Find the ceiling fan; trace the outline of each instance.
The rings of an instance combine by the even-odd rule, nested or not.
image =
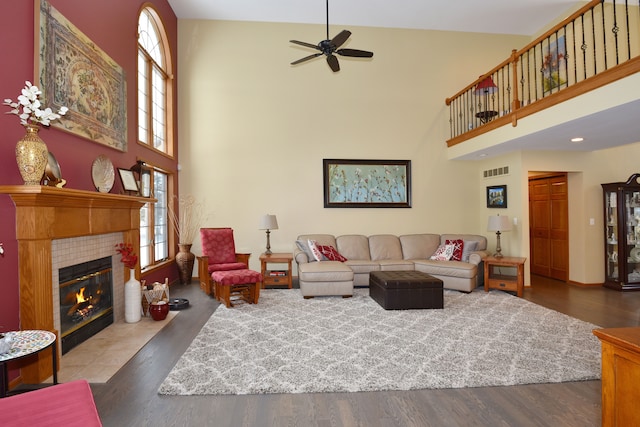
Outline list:
[[[361,50],[345,48],[339,49],[347,40],[350,36],[351,32],[347,30],[342,31],[332,39],[329,39],[329,9],[327,0],[326,2],[327,28],[326,39],[320,42],[316,45],[296,40],[290,40],[290,42],[296,44],[318,50],[318,52],[295,61],[290,64],[295,65],[315,58],[324,54],[327,58],[327,62],[332,71],[336,72],[340,70],[340,66],[337,57],[333,54],[349,57],[360,57],[369,58],[373,56],[373,52]]]

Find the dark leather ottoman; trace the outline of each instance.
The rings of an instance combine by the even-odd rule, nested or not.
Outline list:
[[[414,271],[377,271],[370,273],[369,287],[370,289],[370,297],[386,310],[409,309],[443,309],[443,284],[441,280],[422,272]]]

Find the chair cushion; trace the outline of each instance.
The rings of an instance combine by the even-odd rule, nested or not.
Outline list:
[[[233,230],[230,228],[202,228],[200,231],[202,250],[204,255],[208,257],[210,265],[217,264],[233,263],[236,262],[235,246],[233,234]]]
[[[262,277],[261,273],[247,269],[241,270],[216,271],[211,274],[212,279],[218,284],[228,286],[240,284],[245,284],[261,282],[262,281]]]
[[[219,271],[240,270],[247,269],[248,267],[245,263],[235,262],[233,263],[210,264],[209,263],[208,268],[209,273],[211,273],[215,271]]]

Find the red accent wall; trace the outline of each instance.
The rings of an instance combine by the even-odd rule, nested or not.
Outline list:
[[[108,156],[116,167],[130,168],[138,157],[176,174],[178,159],[164,156],[136,143],[137,127],[136,77],[137,51],[137,20],[140,9],[146,4],[155,8],[163,21],[170,45],[173,74],[177,76],[177,19],[167,0],[114,0],[104,1],[68,0],[48,0],[53,6],[125,70],[127,86],[127,124],[128,152],[121,152],[52,127],[42,129],[40,135],[57,159],[68,188],[87,190],[95,190],[91,176],[91,166],[95,158],[101,154]],[[0,1],[0,101],[9,98],[15,100],[26,80],[35,82],[34,67],[34,1],[30,0]],[[4,244],[5,253],[0,259],[0,331],[19,329],[19,303],[17,243],[15,237],[15,209],[8,195],[0,195],[0,242]],[[0,104],[0,185],[23,184],[15,162],[15,144],[25,133],[16,115],[4,114],[10,108]],[[145,279],[162,281],[168,276],[172,282],[178,278],[176,266],[172,264],[162,270],[155,271]],[[121,185],[117,177],[112,193],[121,192]],[[177,101],[173,101],[174,123],[177,123]],[[177,100],[177,79],[174,77],[174,100]],[[177,125],[174,137],[177,152]],[[11,377],[15,378],[17,372],[13,371]]]

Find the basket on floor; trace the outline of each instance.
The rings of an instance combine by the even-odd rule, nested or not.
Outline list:
[[[149,309],[151,304],[158,301],[165,301],[169,304],[169,291],[168,278],[165,278],[165,283],[156,282],[151,285],[153,289],[147,289],[147,285],[146,287],[143,280],[142,291],[142,305],[144,316],[150,316]]]

